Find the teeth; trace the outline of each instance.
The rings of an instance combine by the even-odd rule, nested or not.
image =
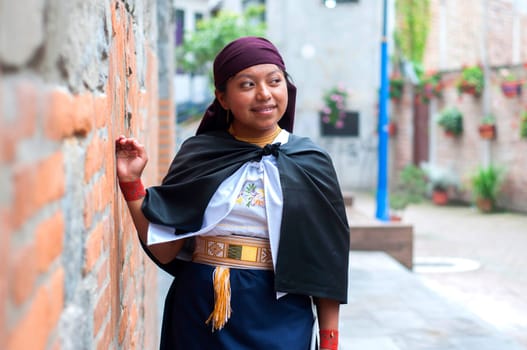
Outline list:
[[[257,109],[254,111],[260,112],[264,112],[272,110],[272,107],[268,107],[268,108]]]

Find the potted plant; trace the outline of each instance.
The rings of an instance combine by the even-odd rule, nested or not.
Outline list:
[[[500,74],[502,77],[502,81],[500,85],[503,95],[508,98],[512,98],[521,95],[523,82],[519,79],[507,69],[501,69]]]
[[[448,136],[456,136],[460,135],[463,131],[463,117],[460,111],[455,107],[445,108],[439,115],[437,121],[438,125],[440,125]]]
[[[484,74],[480,66],[477,65],[473,66],[464,67],[461,73],[461,75],[457,83],[457,89],[459,94],[464,93],[470,94],[476,96],[480,96],[484,86]]]
[[[389,197],[390,217],[390,221],[402,221],[403,217],[403,213],[406,208],[410,203],[408,195],[403,191],[395,191],[390,193]]]
[[[441,73],[428,73],[422,78],[421,78],[420,82],[417,86],[417,92],[421,99],[422,103],[429,103],[430,100],[435,97],[441,97],[443,88],[442,77]]]
[[[456,175],[451,171],[445,168],[429,163],[421,163],[421,168],[425,173],[428,186],[428,190],[431,196],[433,203],[437,205],[446,205],[449,201],[449,190],[457,188],[459,185],[459,181]]]
[[[394,75],[390,77],[389,82],[389,97],[393,100],[398,101],[402,98],[404,87],[404,81],[402,77],[398,75]]]
[[[346,110],[347,101],[349,97],[349,93],[342,83],[325,91],[323,95],[323,105],[320,111],[320,120],[321,134],[324,135],[356,136],[358,129],[358,113],[356,112]]]
[[[527,139],[527,111],[524,111],[522,114],[520,121],[520,138],[525,139]]]
[[[402,169],[397,177],[398,181],[394,191],[389,195],[389,205],[391,210],[390,217],[391,221],[401,221],[404,211],[409,204],[421,202],[426,194],[426,182],[425,175],[422,169],[412,164],[409,164]]]
[[[481,137],[481,138],[486,139],[494,139],[496,135],[496,130],[495,119],[494,115],[490,114],[488,114],[482,119],[480,125],[478,126],[478,130]]]
[[[389,120],[388,125],[388,134],[391,136],[395,136],[397,133],[397,125],[395,121],[391,120]]]
[[[496,207],[496,200],[502,186],[504,177],[504,172],[503,168],[491,164],[491,165],[484,167],[479,167],[475,173],[471,177],[471,181],[473,196],[476,205],[479,210],[485,213],[494,211]]]

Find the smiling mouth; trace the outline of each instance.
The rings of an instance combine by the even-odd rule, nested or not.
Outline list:
[[[263,107],[252,108],[252,111],[259,113],[265,113],[273,111],[275,108],[275,106],[261,106]]]

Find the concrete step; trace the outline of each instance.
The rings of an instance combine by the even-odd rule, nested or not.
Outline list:
[[[413,225],[402,221],[398,222],[394,221],[390,221],[386,222],[378,220],[371,215],[366,214],[358,208],[351,206],[347,206],[347,213],[350,226],[350,249],[360,251],[381,251],[386,253],[410,270],[413,268]]]

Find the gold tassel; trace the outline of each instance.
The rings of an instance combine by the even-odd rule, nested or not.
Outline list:
[[[207,325],[212,319],[212,331],[221,330],[227,322],[231,314],[231,308],[230,301],[231,297],[230,278],[230,271],[228,267],[221,266],[217,266],[214,271],[213,275],[213,279],[215,303],[213,312],[210,315],[206,322]]]

